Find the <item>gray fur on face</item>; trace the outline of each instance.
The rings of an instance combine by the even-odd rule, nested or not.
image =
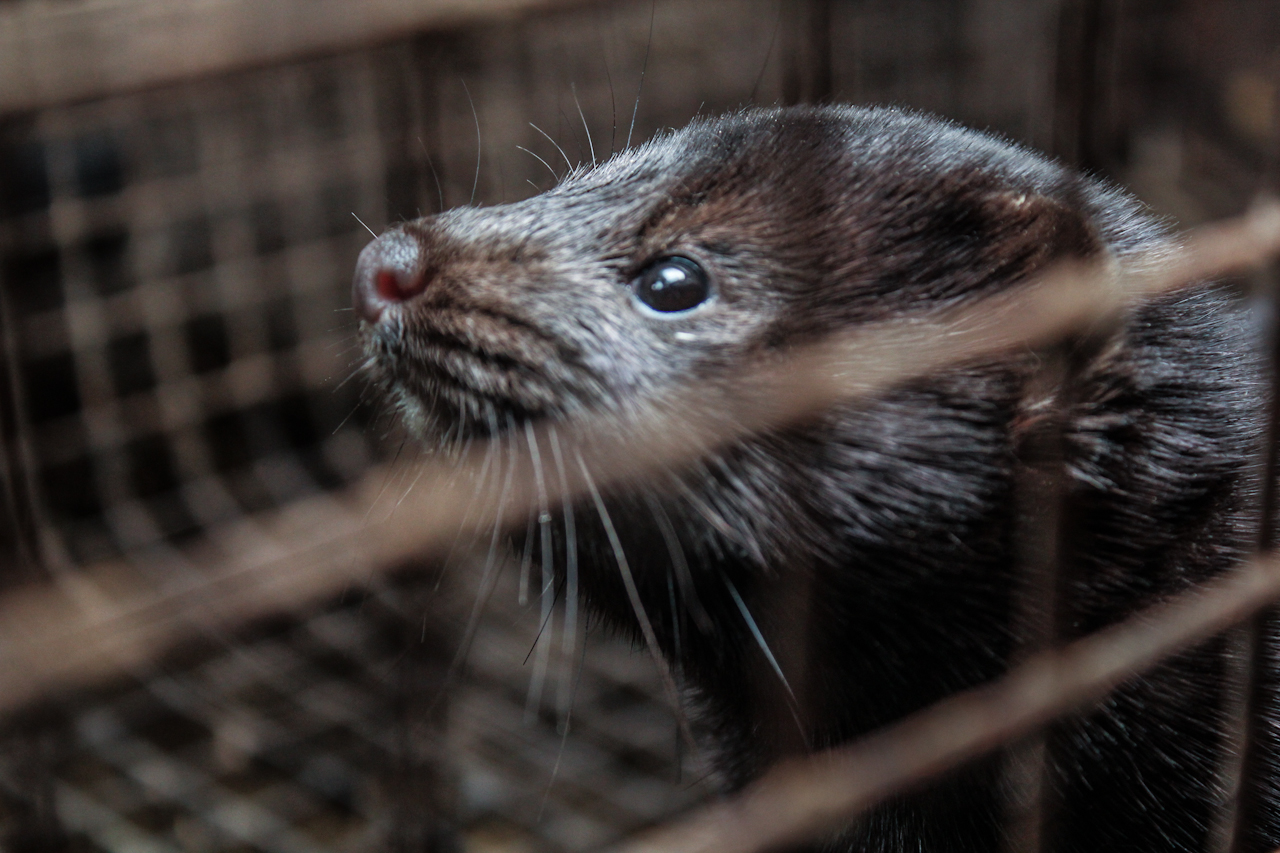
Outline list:
[[[565,417],[587,410],[621,411],[674,386],[706,381],[754,356],[862,322],[975,296],[1044,264],[1061,247],[1033,245],[1037,232],[991,263],[1006,263],[977,282],[971,264],[950,282],[928,269],[939,261],[922,257],[919,235],[942,219],[966,219],[974,240],[985,238],[995,247],[1006,202],[1010,181],[1022,200],[1070,192],[1068,176],[1036,159],[1011,167],[998,161],[1003,149],[986,137],[899,111],[831,108],[804,112],[762,111],[695,123],[592,168],[576,170],[552,191],[519,203],[490,208],[461,208],[399,227],[420,245],[426,290],[419,298],[389,307],[390,316],[365,330],[370,371],[399,403],[409,425],[423,438],[436,434],[437,408],[451,426],[484,431],[488,404],[523,417]],[[665,256],[687,256],[708,271],[715,293],[707,305],[677,316],[658,316],[640,306],[628,287],[644,267]],[[956,203],[954,210],[920,205],[941,181]],[[903,161],[901,186],[884,186],[885,160]],[[1043,213],[1047,203],[1027,205],[1026,222]],[[1075,235],[1078,247],[1089,251],[1090,235]]]

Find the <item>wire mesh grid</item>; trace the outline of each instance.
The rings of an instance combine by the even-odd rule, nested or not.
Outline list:
[[[374,208],[381,193],[380,163],[369,162],[376,147],[351,138],[345,129],[372,126],[367,86],[355,82],[371,68],[356,66],[273,73],[250,90],[204,87],[197,112],[140,99],[40,115],[13,154],[41,161],[46,184],[30,186],[7,224],[9,233],[40,229],[44,246],[29,240],[6,257],[6,277],[28,424],[27,444],[52,525],[100,518],[101,529],[77,526],[43,542],[71,542],[79,562],[158,543],[223,518],[339,482],[363,463],[359,430],[317,436],[311,410],[341,408],[349,402],[326,387],[346,370],[340,275],[361,240],[349,210]],[[272,122],[300,110],[309,114],[273,129]],[[255,467],[297,466],[255,477]]]
[[[0,243],[7,368],[19,410],[9,427],[8,500],[15,516],[28,519],[29,549],[73,589],[77,566],[123,554],[160,558],[136,563],[195,572],[184,557],[213,529],[351,483],[387,452],[353,381],[346,295],[353,258],[367,238],[352,210],[376,231],[435,195],[428,164],[412,143],[423,130],[421,94],[403,88],[420,70],[413,44],[401,45],[163,90],[8,117],[0,127]],[[571,739],[563,739],[555,712],[530,713],[525,662],[538,634],[537,613],[520,613],[511,588],[493,594],[471,652],[469,677],[439,699],[470,590],[455,589],[456,576],[433,564],[365,582],[313,612],[205,635],[113,685],[40,705],[9,723],[0,781],[6,842],[11,848],[108,850],[571,849],[597,846],[700,800],[711,787],[703,769],[680,755],[654,670],[623,644],[593,636],[583,665]],[[433,133],[470,132],[465,101],[457,97]],[[448,201],[464,200],[471,176],[468,168],[444,169]],[[821,80],[785,84],[822,92]],[[504,180],[485,169],[481,186]]]

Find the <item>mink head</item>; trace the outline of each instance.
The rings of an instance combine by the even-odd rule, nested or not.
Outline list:
[[[1069,173],[986,136],[897,110],[844,108],[752,110],[697,122],[592,167],[575,170],[552,190],[522,202],[486,208],[466,207],[402,224],[369,245],[361,256],[353,291],[370,371],[416,434],[432,443],[449,444],[473,435],[492,435],[528,419],[564,419],[586,412],[627,414],[676,388],[695,391],[758,358],[860,323],[938,310],[1016,282],[1060,256],[1092,254],[1099,244]]]

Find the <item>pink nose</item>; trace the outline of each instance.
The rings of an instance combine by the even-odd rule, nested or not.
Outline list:
[[[421,248],[413,237],[401,231],[393,231],[382,235],[364,248],[358,259],[352,288],[353,306],[358,316],[370,323],[376,323],[387,306],[406,301],[421,293],[426,287],[427,277],[424,273]]]

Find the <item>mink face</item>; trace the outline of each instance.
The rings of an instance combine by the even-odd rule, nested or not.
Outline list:
[[[1172,239],[1132,199],[1015,146],[929,118],[892,110],[831,107],[755,110],[698,122],[568,178],[546,194],[507,206],[460,209],[397,226],[364,250],[353,289],[371,374],[417,436],[443,449],[539,421],[570,421],[587,414],[627,420],[683,391],[710,395],[744,365],[864,324],[918,318],[1015,286],[1059,259],[1108,256],[1121,260]],[[657,481],[618,489],[537,525],[544,555],[563,574],[572,551],[584,605],[636,636],[641,611],[688,684],[691,706],[730,786],[742,785],[783,755],[842,743],[1001,673],[1018,641],[1010,612],[1017,579],[1015,489],[1032,357],[1017,353],[955,367],[788,427],[742,440]],[[1058,401],[1067,478],[1058,638],[1077,637],[1228,566],[1249,546],[1247,462],[1259,439],[1259,374],[1239,310],[1212,288],[1199,288],[1139,308],[1082,362],[1069,394]],[[1051,735],[1052,850],[1206,850],[1221,758],[1222,646],[1215,642],[1174,659]],[[830,843],[838,850],[996,850],[1007,810],[994,758],[880,808]],[[620,548],[641,600],[637,609],[619,574]],[[1280,846],[1276,827],[1259,827],[1259,839]]]
[[[517,204],[485,209],[463,208],[401,226],[370,246],[362,258],[354,299],[366,327],[371,369],[422,437],[502,430],[509,413],[516,421],[638,406],[664,389],[707,383],[757,356],[865,321],[936,309],[1014,282],[1057,256],[1097,251],[1090,225],[1045,192],[1070,196],[1069,179],[1036,161],[998,163],[999,146],[988,139],[900,113],[827,110],[760,112],[701,122],[574,175],[548,193]]]

